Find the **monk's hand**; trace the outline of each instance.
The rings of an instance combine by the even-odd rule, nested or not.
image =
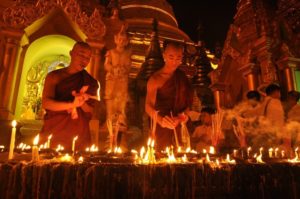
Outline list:
[[[85,103],[86,99],[84,95],[77,95],[74,97],[73,104],[74,108],[80,107]]]
[[[188,119],[189,121],[189,117],[184,113],[181,113],[177,116],[177,120],[178,119],[180,123],[185,123],[183,124],[187,123]]]
[[[161,126],[165,128],[174,129],[178,124],[174,119],[168,116],[164,116],[162,119],[161,124]]]

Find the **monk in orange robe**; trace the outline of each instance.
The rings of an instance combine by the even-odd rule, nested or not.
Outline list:
[[[92,51],[89,45],[78,41],[70,52],[71,58],[71,62],[68,67],[50,72],[45,79],[45,84],[42,99],[42,106],[46,111],[44,118],[44,124],[41,133],[41,143],[47,140],[47,137],[51,134],[53,135],[51,141],[51,147],[55,147],[59,144],[63,145],[66,150],[71,150],[72,141],[75,136],[79,136],[76,145],[76,149],[83,149],[91,144],[90,141],[89,122],[92,116],[92,112],[95,100],[89,97],[97,95],[98,84],[96,80],[85,71],[84,69],[89,63]]]
[[[145,108],[147,113],[152,119],[156,118],[158,124],[155,131],[156,148],[160,150],[171,145],[176,146],[174,129],[176,129],[178,144],[181,145],[182,141],[180,135],[180,123],[188,121],[187,112],[189,111],[189,107],[192,103],[192,90],[189,81],[184,72],[177,68],[181,63],[183,56],[183,48],[180,44],[169,42],[171,43],[166,44],[163,54],[165,65],[151,76],[147,84],[147,91]]]

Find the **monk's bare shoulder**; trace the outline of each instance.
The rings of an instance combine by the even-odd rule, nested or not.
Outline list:
[[[148,84],[153,87],[159,88],[161,85],[163,81],[162,82],[162,78],[159,71],[158,71],[154,73],[153,72],[153,76],[152,74],[148,81]]]
[[[46,77],[46,81],[49,81],[54,83],[57,82],[64,77],[65,72],[66,68],[62,68],[62,69],[55,70],[50,72],[51,73],[48,73]]]

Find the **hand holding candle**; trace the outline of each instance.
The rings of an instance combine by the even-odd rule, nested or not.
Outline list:
[[[10,142],[9,155],[8,160],[9,158],[9,160],[13,158],[13,155],[15,143],[16,129],[17,122],[14,120],[12,122],[12,127],[11,138]]]

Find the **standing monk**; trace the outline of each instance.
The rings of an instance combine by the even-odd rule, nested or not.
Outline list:
[[[164,45],[163,59],[165,63],[163,67],[152,75],[148,81],[147,86],[147,91],[145,108],[147,113],[152,119],[157,118],[156,136],[156,147],[160,150],[171,145],[175,146],[176,136],[180,146],[183,143],[180,134],[181,121],[185,123],[188,119],[186,112],[188,111],[192,101],[192,90],[189,81],[184,72],[177,68],[182,62],[184,48],[180,44],[173,42],[169,42]],[[177,136],[174,135],[176,131]]]
[[[46,111],[44,118],[44,124],[42,128],[41,136],[43,142],[51,133],[53,136],[51,141],[51,145],[56,147],[59,144],[63,145],[67,150],[71,150],[72,141],[73,137],[78,136],[78,140],[76,144],[76,149],[83,149],[90,144],[89,122],[91,118],[94,104],[94,100],[88,98],[91,96],[96,96],[97,94],[98,84],[96,80],[86,72],[85,67],[89,64],[92,51],[89,45],[83,42],[77,42],[70,52],[71,60],[70,64],[68,67],[53,71],[48,74],[45,80],[45,84],[42,97],[42,106]]]

